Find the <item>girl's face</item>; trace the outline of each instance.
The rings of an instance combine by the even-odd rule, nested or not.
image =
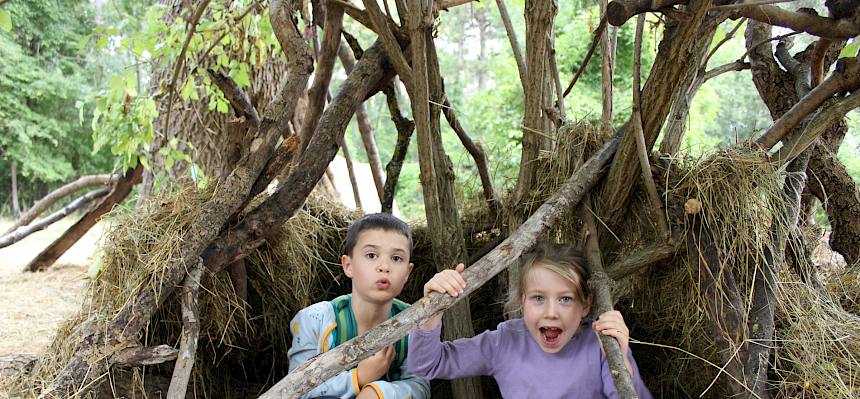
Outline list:
[[[529,270],[522,300],[523,318],[529,332],[545,353],[557,353],[574,337],[578,330],[582,320],[590,311],[590,306],[577,297],[573,283],[554,272],[537,263]]]

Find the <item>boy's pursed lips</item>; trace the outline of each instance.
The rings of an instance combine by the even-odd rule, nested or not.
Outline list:
[[[376,287],[379,289],[386,289],[390,286],[390,282],[389,279],[385,278],[379,278],[375,283]]]

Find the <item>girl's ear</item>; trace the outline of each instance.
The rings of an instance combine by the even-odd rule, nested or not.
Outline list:
[[[347,277],[351,278],[352,276],[351,260],[349,256],[345,255],[341,255],[341,264],[344,272]]]

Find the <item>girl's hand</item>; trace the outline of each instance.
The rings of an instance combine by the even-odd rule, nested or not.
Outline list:
[[[464,292],[466,285],[465,281],[461,275],[465,268],[464,264],[460,263],[453,269],[443,270],[432,277],[424,286],[423,292],[425,297],[432,292],[446,293],[453,297],[457,297]],[[436,315],[418,326],[423,330],[433,330],[442,320],[442,312]]]
[[[461,275],[465,268],[464,264],[460,263],[453,269],[443,270],[432,277],[424,286],[423,292],[425,297],[431,292],[448,293],[450,296],[455,297],[464,292],[466,285],[465,281]]]
[[[618,311],[612,310],[599,315],[598,319],[593,322],[592,326],[594,330],[601,334],[614,337],[619,344],[622,353],[625,358],[629,347],[629,330],[624,321],[622,314]]]

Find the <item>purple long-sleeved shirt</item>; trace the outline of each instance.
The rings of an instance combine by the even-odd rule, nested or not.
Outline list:
[[[430,331],[418,329],[410,334],[407,366],[414,374],[429,379],[450,379],[486,375],[494,377],[504,398],[618,398],[606,359],[603,354],[597,337],[588,324],[559,352],[552,354],[544,352],[529,333],[522,319],[515,319],[498,324],[497,330],[485,332],[474,337],[447,342],[440,342],[441,325]],[[648,399],[652,397],[642,381],[632,353],[628,351],[628,356],[633,368],[633,382],[639,398]]]

